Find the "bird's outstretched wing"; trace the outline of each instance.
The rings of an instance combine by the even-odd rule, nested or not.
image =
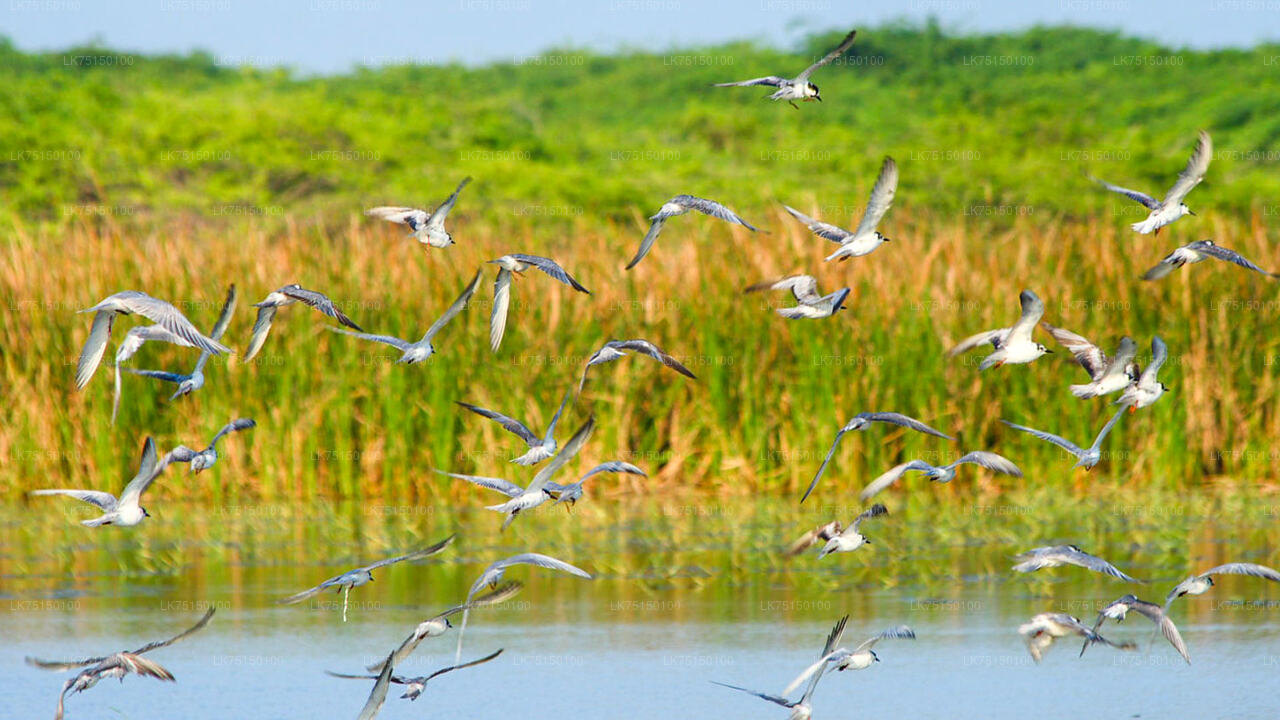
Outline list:
[[[210,443],[210,447],[215,447],[222,437],[230,433],[252,428],[256,427],[256,422],[249,418],[239,418],[230,422],[219,430],[219,431],[213,438]]]
[[[1219,260],[1232,263],[1244,268],[1258,272],[1269,277],[1280,277],[1278,274],[1265,270],[1235,251],[1216,244],[1211,241],[1201,240],[1190,244],[1196,251]]]
[[[835,242],[840,243],[852,238],[855,234],[831,224],[819,221],[787,205],[783,205],[784,209],[803,224],[812,232],[819,237]]]
[[[296,285],[291,285],[279,290],[282,294],[299,301],[319,311],[324,314],[337,320],[343,325],[358,331],[363,329],[343,313],[330,298],[319,292],[306,289]]]
[[[850,31],[843,39],[839,45],[825,56],[815,63],[807,68],[796,77],[796,81],[801,83],[806,82],[812,73],[818,69],[830,63],[849,49],[855,40],[857,32],[856,29]]]
[[[516,435],[531,447],[541,445],[541,438],[525,425],[516,419],[497,412],[459,401],[455,401],[456,404],[474,413],[499,423],[505,430]]]
[[[410,561],[424,559],[440,552],[447,548],[456,539],[456,534],[452,534],[446,538],[428,547],[404,555],[383,559],[361,568],[368,571],[404,561]]]
[[[456,479],[460,479],[481,487],[494,490],[513,498],[518,496],[525,491],[522,487],[503,479],[454,473],[437,470],[436,472]]]
[[[1180,204],[1193,188],[1202,181],[1212,158],[1213,146],[1209,134],[1202,129],[1198,134],[1198,141],[1185,167],[1162,201],[1165,206]]]
[[[535,267],[551,277],[565,284],[582,293],[590,294],[590,292],[576,280],[561,266],[552,259],[540,256],[516,253],[511,256]]]
[[[1108,190],[1125,196],[1141,204],[1149,209],[1154,210],[1160,207],[1160,201],[1149,195],[1140,191],[1114,185],[1098,178],[1090,176],[1090,179]]]
[[[787,80],[777,76],[765,76],[763,77],[755,78],[751,80],[713,84],[714,87],[740,87],[766,85],[776,87],[782,86]]]
[[[898,182],[898,168],[892,157],[885,157],[879,175],[870,195],[868,203],[861,220],[854,233],[855,236],[868,235],[874,231],[890,208],[896,193]]]
[[[1068,440],[1058,435],[1017,424],[1001,419],[1001,422],[1010,427],[1056,445],[1070,453],[1078,457],[1084,452],[1080,447]]]
[[[341,334],[361,339],[385,344],[396,348],[402,351],[408,350],[412,344],[402,339],[392,336],[350,331],[342,328],[334,327],[328,327],[332,331]]]
[[[434,210],[426,220],[426,224],[435,226],[442,227],[445,219],[456,203],[461,192],[466,185],[470,182],[472,178],[468,176],[463,179],[448,199]]]
[[[715,218],[745,227],[755,232],[759,230],[745,221],[726,206],[718,202],[689,195],[680,195],[673,198],[672,202]]]
[[[429,328],[422,340],[428,342],[446,325],[456,317],[466,306],[478,287],[481,278],[482,272],[478,269],[472,280],[450,306]]]

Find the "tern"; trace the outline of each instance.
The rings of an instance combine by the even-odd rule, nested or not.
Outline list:
[[[1023,636],[1031,655],[1037,664],[1041,661],[1044,653],[1056,640],[1073,635],[1081,635],[1089,644],[1100,643],[1122,650],[1135,650],[1137,646],[1133,642],[1118,643],[1112,642],[1080,622],[1078,618],[1065,613],[1046,612],[1035,615],[1027,622],[1019,626],[1018,633]]]
[[[1187,647],[1176,626],[1160,606],[1138,599],[1134,594],[1126,594],[1102,608],[1092,629],[1095,634],[1108,618],[1121,622],[1126,618],[1128,612],[1135,611],[1152,621],[1158,629],[1189,665],[1191,661]],[[1087,636],[1079,653],[1081,657],[1093,642]]]
[[[817,473],[802,497],[802,504],[812,492],[824,473],[830,461],[843,438],[849,432],[866,430],[875,422],[896,425],[937,437],[949,440],[955,439],[938,431],[918,420],[896,412],[863,412],[854,416],[838,431],[831,447]]]
[[[366,215],[408,226],[413,231],[408,235],[417,239],[421,243],[430,247],[444,248],[454,244],[452,236],[445,228],[444,224],[447,216],[454,206],[463,188],[471,181],[471,177],[465,177],[448,199],[431,213],[416,208],[385,206],[375,207],[365,211]]]
[[[815,219],[789,206],[782,206],[817,236],[839,244],[839,248],[826,258],[827,262],[836,259],[842,261],[867,255],[891,239],[883,235],[876,229],[889,209],[895,196],[898,183],[898,169],[892,157],[885,157],[878,178],[871,192],[867,206],[856,229],[851,231]]]
[[[1158,381],[1157,377],[1160,369],[1167,359],[1168,353],[1167,347],[1160,337],[1154,336],[1151,344],[1152,354],[1152,360],[1142,371],[1140,375],[1127,386],[1115,404],[1126,406],[1131,414],[1138,409],[1146,407],[1157,401],[1168,389],[1164,384]]]
[[[558,446],[554,436],[556,427],[563,411],[572,393],[572,390],[566,392],[561,404],[548,425],[545,436],[540,437],[527,426],[514,418],[464,402],[456,401],[456,404],[483,417],[496,421],[507,431],[517,436],[528,445],[529,450],[521,456],[514,458],[512,462],[522,465],[535,465],[551,457],[555,452]]]
[[[190,472],[198,473],[213,466],[218,458],[216,446],[220,439],[227,434],[256,427],[256,422],[248,418],[240,418],[232,421],[219,430],[204,450],[198,451],[183,445],[174,448],[168,455],[168,461],[190,463]]]
[[[253,305],[259,308],[253,329],[248,349],[245,356],[245,363],[254,358],[265,342],[270,331],[273,320],[279,308],[301,302],[336,320],[343,325],[358,330],[362,329],[348,317],[324,294],[303,288],[295,282],[273,291],[262,301]]]
[[[123,368],[130,373],[175,384],[177,388],[170,401],[192,393],[202,388],[205,381],[203,370],[212,354],[203,349],[190,375],[154,370]],[[237,296],[236,286],[232,283],[229,287],[220,315],[208,335],[213,341],[220,341],[226,331],[235,307]],[[120,352],[126,348],[122,345],[116,356],[116,367],[117,389],[112,418],[114,424],[119,398],[119,366],[122,361]],[[134,327],[130,334],[139,329]]]
[[[67,695],[82,692],[94,686],[102,679],[117,678],[123,683],[124,677],[130,673],[172,682],[175,678],[172,673],[159,664],[144,657],[146,653],[174,644],[202,629],[214,615],[215,610],[211,607],[196,624],[184,631],[168,639],[149,643],[131,651],[123,651],[104,656],[68,661],[53,661],[27,657],[26,663],[44,670],[61,671],[84,667],[77,675],[64,683],[58,702],[55,720],[61,720],[64,713],[64,703]]]
[[[92,377],[101,361],[116,316],[136,314],[146,318],[159,325],[188,344],[215,355],[232,352],[228,347],[203,335],[190,320],[171,304],[142,292],[129,290],[116,293],[105,298],[97,304],[78,313],[95,313],[90,332],[79,358],[76,375],[77,389],[82,389]]]
[[[1085,384],[1071,385],[1069,389],[1075,397],[1084,399],[1096,397],[1121,391],[1138,378],[1139,368],[1133,361],[1136,354],[1136,343],[1129,337],[1122,337],[1114,356],[1109,358],[1101,349],[1078,334],[1050,325],[1042,320],[1041,324],[1060,345],[1064,347],[1090,376],[1092,382]]]
[[[1013,571],[1021,573],[1030,573],[1046,568],[1059,567],[1065,565],[1073,565],[1133,583],[1143,582],[1124,573],[1105,560],[1081,550],[1077,545],[1062,545],[1038,547],[1019,554],[1018,558],[1026,558],[1012,567]]]
[[[1212,240],[1207,239],[1192,242],[1176,249],[1170,253],[1156,265],[1143,274],[1142,279],[1150,281],[1162,278],[1185,265],[1197,263],[1210,258],[1232,263],[1241,267],[1258,272],[1268,277],[1277,278],[1280,274],[1265,270],[1235,251],[1215,244]]]
[[[811,701],[818,682],[822,678],[822,673],[815,673],[810,677],[808,685],[799,700],[791,701],[785,697],[768,694],[729,684],[711,681],[715,684],[749,694],[791,710],[787,720],[809,720],[812,715]],[[846,615],[833,627],[826,640],[820,657],[825,659],[836,649],[843,632],[847,617]]]
[[[1022,313],[1018,321],[1010,328],[991,330],[968,337],[947,352],[949,358],[988,343],[996,349],[978,365],[981,371],[1007,364],[1027,364],[1047,353],[1052,353],[1046,347],[1033,341],[1032,333],[1045,312],[1045,305],[1034,292],[1023,290],[1020,295]]]
[[[67,489],[46,489],[30,491],[34,495],[65,495],[95,506],[104,513],[99,517],[81,521],[82,526],[91,527],[110,525],[128,527],[137,525],[145,518],[150,516],[147,510],[139,504],[142,495],[160,474],[168,463],[168,457],[163,461],[159,460],[153,439],[148,437],[145,441],[138,471],[125,488],[118,499],[109,493],[100,491]]]
[[[627,271],[635,266],[648,254],[667,220],[694,210],[712,217],[745,227],[754,232],[758,232],[757,228],[748,223],[727,207],[720,203],[686,194],[680,194],[663,204],[659,211],[649,218],[651,224],[635,256],[626,267]]]
[[[456,670],[471,667],[489,662],[497,657],[502,653],[504,649],[499,649],[489,655],[479,659],[446,667],[425,676],[410,678],[393,674],[389,678],[390,683],[405,685],[407,690],[400,698],[414,701],[421,695],[429,681],[440,675]],[[325,672],[333,677],[348,679],[379,679],[382,675],[358,675],[338,673],[331,671]],[[392,665],[385,661],[379,664],[384,669]]]
[[[593,415],[585,422],[548,465],[539,470],[526,488],[522,488],[502,479],[456,474],[437,471],[454,478],[462,479],[482,487],[496,490],[508,496],[510,500],[498,505],[489,506],[485,508],[505,514],[502,526],[503,532],[521,512],[537,507],[552,498],[548,483],[551,477],[579,452],[594,429],[595,421]]]
[[[792,79],[775,76],[766,76],[744,81],[713,84],[714,87],[772,86],[778,89],[766,98],[776,101],[786,100],[792,107],[798,109],[795,100],[807,102],[822,100],[818,86],[809,81],[809,77],[818,69],[828,64],[846,52],[854,42],[857,31],[852,29],[836,48]]]
[[[391,653],[390,659],[393,665],[401,665],[424,639],[441,636],[454,626],[449,619],[452,615],[472,609],[490,606],[504,602],[519,593],[524,585],[518,581],[503,584],[492,591],[477,596],[471,601],[448,609],[420,623],[399,647]],[[383,670],[386,660],[367,666],[366,670],[377,673]]]
[[[1015,429],[1056,445],[1076,457],[1077,461],[1071,468],[1084,467],[1087,471],[1092,469],[1101,459],[1101,446],[1104,440],[1124,414],[1123,408],[1113,415],[1096,436],[1092,444],[1087,449],[1083,449],[1061,436],[1012,423],[1002,419],[1001,422]]]
[[[691,379],[696,379],[695,375],[676,359],[651,342],[641,339],[613,340],[608,342],[589,358],[583,371],[578,388],[579,393],[584,387],[588,372],[591,367],[613,361],[628,355],[628,351],[633,351],[650,357],[660,362],[664,365]]]
[[[945,466],[934,466],[922,460],[915,460],[896,466],[869,483],[860,494],[862,500],[867,500],[894,483],[908,471],[920,471],[935,482],[944,483],[950,482],[955,477],[956,469],[960,464],[971,463],[995,472],[1016,477],[1022,477],[1023,473],[1014,463],[1000,455],[984,451],[973,451]]]
[[[830,522],[812,530],[793,543],[787,551],[787,555],[793,557],[821,542],[825,543],[818,556],[819,560],[834,552],[851,552],[872,541],[861,534],[859,528],[864,520],[887,515],[888,511],[884,505],[877,503],[857,516],[847,528],[842,526],[839,521]]]
[[[328,588],[334,588],[343,593],[343,622],[346,622],[349,592],[352,588],[361,586],[373,581],[371,571],[386,566],[404,561],[424,559],[442,551],[452,543],[456,536],[450,536],[430,547],[407,554],[381,560],[371,564],[350,570],[328,579],[313,587],[277,601],[278,604],[295,604],[310,598]]]
[[[745,289],[746,294],[767,290],[790,291],[799,304],[792,307],[775,308],[775,312],[782,317],[790,319],[820,319],[830,317],[840,310],[847,309],[842,306],[850,292],[848,287],[824,296],[820,292],[815,278],[808,275],[793,275],[777,280],[764,282],[752,285]]]
[[[111,424],[115,424],[122,392],[121,369],[132,372],[127,368],[122,368],[122,364],[131,359],[147,341],[164,342],[183,347],[193,347],[195,346],[158,324],[134,327],[130,329],[118,346],[114,362],[114,389]]]
[[[568,563],[540,553],[521,553],[495,562],[489,565],[474,582],[467,595],[467,602],[471,602],[486,585],[492,589],[497,587],[509,567],[522,564],[560,571],[589,580],[594,579],[591,574]],[[457,648],[455,662],[460,660],[464,633],[469,614],[468,610],[464,609],[462,621],[459,628]]]
[[[494,288],[494,299],[491,313],[490,330],[491,349],[496,352],[499,348],[505,332],[510,305],[511,287],[513,273],[522,274],[530,268],[536,268],[551,277],[581,293],[590,294],[590,292],[576,280],[560,265],[550,258],[520,253],[513,253],[488,261],[499,266]]]
[[[791,693],[801,684],[816,674],[828,673],[832,671],[859,670],[866,669],[880,660],[872,648],[882,639],[915,639],[916,635],[912,629],[904,624],[894,627],[888,628],[865,640],[851,651],[845,648],[839,647],[832,649],[793,680],[782,692],[784,696]],[[833,644],[838,645],[848,618],[846,615],[837,625],[839,631]]]
[[[644,471],[635,465],[622,461],[609,461],[600,464],[590,470],[577,481],[567,485],[560,485],[556,483],[547,483],[547,490],[556,500],[555,504],[565,504],[566,510],[571,512],[577,501],[583,498],[584,492],[583,488],[586,481],[594,475],[606,472],[611,473],[637,475],[643,477],[648,477]]]
[[[453,303],[429,328],[424,336],[418,341],[413,343],[391,336],[348,331],[340,328],[330,328],[332,331],[362,339],[389,345],[402,351],[402,355],[396,362],[400,364],[417,364],[431,357],[436,351],[432,343],[434,336],[461,312],[474,294],[479,284],[481,274],[478,270],[473,279]]]
[[[1162,201],[1145,193],[1117,186],[1095,178],[1092,179],[1108,190],[1125,196],[1141,204],[1149,209],[1150,213],[1145,220],[1131,225],[1132,229],[1141,234],[1158,233],[1161,228],[1170,224],[1186,215],[1195,215],[1183,201],[1192,189],[1202,181],[1212,158],[1213,151],[1211,138],[1206,131],[1200,130],[1197,144],[1185,167]]]
[[[1280,572],[1270,567],[1252,563],[1237,562],[1218,566],[1197,575],[1190,576],[1172,589],[1167,596],[1164,607],[1166,611],[1173,601],[1183,596],[1203,594],[1214,586],[1213,575],[1228,574],[1241,575],[1261,578],[1275,582],[1280,582]]]

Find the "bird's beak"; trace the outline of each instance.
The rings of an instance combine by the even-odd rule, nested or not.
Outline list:
[[[1188,208],[1188,213],[1193,216],[1194,216],[1198,215],[1193,211]]]
[[[820,102],[822,102],[822,99],[820,95],[815,95],[815,99]]]
[[[1047,354],[1054,354],[1054,351],[1050,349],[1046,349],[1045,352]]]

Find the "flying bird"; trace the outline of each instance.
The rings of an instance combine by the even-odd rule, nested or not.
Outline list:
[[[212,354],[203,349],[191,373],[183,374],[154,370],[123,368],[127,372],[137,375],[159,380],[177,385],[176,390],[170,398],[170,401],[195,392],[203,387],[205,380],[203,370]],[[232,284],[229,288],[220,315],[208,335],[213,341],[220,341],[227,329],[237,301],[236,285]],[[118,406],[119,394],[119,366],[122,361],[119,350],[116,357],[117,373],[117,390],[115,402]],[[112,422],[114,423],[116,411],[113,404]]]
[[[1046,612],[1035,615],[1027,622],[1019,626],[1018,633],[1022,635],[1030,653],[1036,663],[1041,661],[1044,653],[1056,640],[1073,635],[1079,635],[1091,644],[1100,643],[1122,650],[1135,650],[1137,646],[1133,642],[1118,643],[1112,642],[1080,622],[1078,618],[1065,613]]]
[[[449,617],[468,610],[500,604],[513,597],[522,590],[523,584],[517,581],[503,584],[492,591],[476,596],[473,600],[450,608],[418,624],[405,641],[392,652],[390,659],[393,665],[401,665],[424,639],[440,636],[453,627]],[[367,666],[368,671],[378,673],[383,669],[386,660]]]
[[[1195,215],[1183,201],[1192,189],[1202,181],[1212,158],[1213,150],[1211,138],[1206,131],[1200,130],[1197,144],[1185,167],[1163,200],[1158,200],[1146,193],[1117,186],[1095,178],[1093,180],[1108,190],[1125,196],[1141,204],[1151,211],[1144,221],[1132,224],[1132,229],[1140,234],[1158,233],[1161,228],[1172,223],[1186,215]]]
[[[547,482],[547,492],[557,499],[555,504],[565,504],[566,509],[571,512],[572,508],[578,500],[582,499],[584,493],[583,488],[586,481],[593,476],[604,472],[636,475],[644,477],[648,477],[644,471],[635,465],[622,461],[610,461],[600,464],[590,470],[577,481],[566,486],[551,482]]]
[[[785,688],[782,694],[787,695],[794,691],[798,686],[816,674],[828,673],[832,671],[859,670],[865,669],[880,660],[872,648],[882,639],[915,639],[916,635],[912,629],[904,624],[884,630],[865,640],[852,650],[840,647],[836,647],[806,669]],[[839,644],[848,615],[838,625],[840,633],[835,640],[835,645]]]
[[[788,556],[794,557],[820,542],[825,542],[818,556],[819,560],[834,552],[851,552],[859,548],[864,544],[870,544],[871,540],[862,535],[859,529],[862,522],[867,519],[883,516],[889,513],[883,504],[877,503],[857,516],[847,528],[842,526],[838,520],[822,525],[807,533],[791,545],[787,552]]]
[[[436,352],[432,342],[433,337],[463,310],[477,289],[482,274],[478,270],[473,279],[448,309],[429,328],[424,336],[418,341],[413,343],[391,336],[354,332],[330,327],[332,331],[358,338],[392,346],[402,351],[402,355],[396,362],[400,364],[417,364],[427,359]]]
[[[792,701],[784,697],[756,691],[741,687],[715,681],[710,681],[715,684],[755,696],[790,710],[788,720],[809,720],[812,715],[811,699],[818,683],[823,673],[813,673],[804,692],[798,700]],[[842,636],[848,615],[837,622],[829,634],[824,645],[820,658],[825,659],[835,650]]]
[[[425,689],[426,684],[432,679],[441,675],[452,671],[475,666],[486,663],[496,658],[502,653],[504,649],[500,649],[487,656],[465,663],[452,665],[436,671],[428,675],[411,678],[395,675],[389,676],[389,682],[406,686],[406,691],[400,698],[415,701]],[[330,671],[326,671],[330,676],[347,679],[379,679],[382,675],[358,675],[338,673]],[[392,665],[385,661],[381,664],[384,669]]]
[[[695,210],[712,217],[745,227],[754,232],[759,230],[745,221],[727,207],[715,201],[701,198],[686,194],[680,194],[665,203],[656,214],[650,217],[650,226],[635,256],[626,267],[628,271],[641,261],[649,252],[661,231],[665,223],[669,219]]]
[[[785,100],[798,110],[795,100],[807,102],[822,100],[818,86],[809,81],[809,77],[818,69],[828,64],[846,52],[854,42],[857,30],[851,30],[836,48],[792,79],[775,76],[766,76],[744,81],[713,84],[714,87],[772,86],[778,89],[766,98],[776,101]]]
[[[989,343],[996,349],[979,364],[980,371],[1006,364],[1026,364],[1052,351],[1032,339],[1033,332],[1045,312],[1045,306],[1034,292],[1023,290],[1020,295],[1022,313],[1018,321],[1010,328],[991,330],[968,337],[948,351],[947,356],[952,357]]]
[[[118,498],[107,492],[70,489],[44,489],[31,491],[31,495],[65,495],[90,504],[100,509],[103,514],[99,517],[81,521],[82,526],[90,527],[113,525],[127,527],[137,525],[146,517],[150,516],[147,510],[139,504],[142,495],[160,474],[168,463],[168,457],[162,462],[158,457],[154,441],[149,436],[145,441],[138,471]]]
[[[776,280],[753,284],[744,291],[749,293],[767,290],[790,291],[799,304],[795,306],[776,308],[775,312],[782,317],[790,319],[818,319],[830,317],[840,310],[845,309],[843,305],[851,290],[847,287],[827,295],[821,295],[815,278],[808,275],[795,275]]]
[[[609,341],[589,358],[583,372],[578,389],[580,393],[584,385],[590,367],[613,361],[628,355],[628,351],[638,352],[659,361],[664,365],[691,379],[696,379],[695,375],[673,357],[651,342],[641,339],[619,341],[615,340]]]
[[[576,280],[561,266],[550,258],[520,253],[512,253],[487,262],[500,266],[494,286],[494,300],[491,313],[490,330],[491,349],[496,352],[499,348],[505,332],[510,304],[511,286],[513,273],[520,274],[531,268],[536,268],[551,277],[581,293],[590,294],[590,292]]]
[[[572,393],[572,390],[566,392],[561,405],[551,420],[545,435],[540,437],[524,424],[515,419],[497,412],[459,401],[456,404],[474,413],[497,422],[507,431],[517,436],[526,443],[530,450],[511,461],[517,464],[524,465],[534,465],[550,458],[558,447],[554,436],[556,427],[563,411]]]
[[[1154,336],[1151,344],[1152,354],[1152,360],[1142,371],[1140,375],[1127,386],[1115,404],[1126,406],[1130,413],[1153,404],[1169,389],[1157,379],[1158,372],[1167,359],[1168,353],[1167,347],[1160,337]]]
[[[229,348],[216,341],[205,336],[174,305],[139,291],[130,290],[112,294],[92,307],[79,311],[79,313],[95,313],[90,332],[80,355],[76,376],[77,389],[82,389],[90,380],[101,361],[116,316],[136,314],[146,318],[159,325],[188,344],[215,355],[232,352]]]
[[[540,553],[521,553],[495,562],[489,565],[475,581],[468,592],[467,602],[471,602],[485,586],[495,589],[504,576],[507,569],[513,566],[522,564],[560,571],[589,580],[593,579],[591,574],[568,563]],[[470,611],[464,609],[462,621],[459,628],[457,648],[455,662],[460,660],[464,632]]]
[[[343,622],[346,622],[349,592],[352,588],[361,586],[373,581],[371,571],[386,566],[404,561],[424,559],[442,551],[452,543],[457,535],[451,535],[445,539],[427,548],[403,555],[377,561],[371,564],[350,570],[328,579],[313,587],[278,601],[278,604],[294,604],[304,601],[329,588],[334,588],[343,593]]]
[[[1191,661],[1187,647],[1176,626],[1160,606],[1153,603],[1142,601],[1132,594],[1126,594],[1102,608],[1092,629],[1095,635],[1108,617],[1122,623],[1128,612],[1135,611],[1155,623],[1157,628],[1189,665]],[[1093,642],[1087,636],[1079,653],[1081,657]]]
[[[891,240],[876,229],[889,209],[895,196],[898,183],[898,170],[894,159],[886,156],[861,219],[855,230],[851,231],[817,220],[789,206],[784,205],[785,209],[817,236],[839,244],[839,248],[825,259],[829,261],[834,259],[845,260],[870,254],[882,244]]]
[[[1136,354],[1136,345],[1131,337],[1122,337],[1115,355],[1109,358],[1100,348],[1078,334],[1051,325],[1042,321],[1042,325],[1058,343],[1066,349],[1089,375],[1091,383],[1071,385],[1069,389],[1075,397],[1084,399],[1096,397],[1121,391],[1139,376],[1139,367],[1133,360]]]
[[[1114,426],[1124,414],[1123,407],[1107,422],[1087,449],[1083,449],[1061,436],[1012,423],[1002,419],[1001,422],[1015,429],[1056,445],[1076,457],[1077,461],[1072,467],[1083,467],[1087,470],[1091,470],[1101,459],[1101,445]]]
[[[219,430],[204,450],[197,451],[183,445],[174,448],[167,456],[169,462],[183,462],[190,463],[190,472],[198,473],[213,466],[218,458],[216,446],[220,439],[227,434],[256,427],[256,422],[248,418],[240,418],[232,421]]]
[[[1275,582],[1280,582],[1280,572],[1270,567],[1252,563],[1237,562],[1218,566],[1197,575],[1193,575],[1179,583],[1167,595],[1164,607],[1166,611],[1174,600],[1189,595],[1199,595],[1205,593],[1214,586],[1213,576],[1221,574],[1241,575],[1261,578]]]
[[[1046,568],[1059,567],[1065,565],[1073,565],[1133,583],[1143,583],[1117,569],[1114,565],[1098,557],[1081,550],[1077,545],[1063,545],[1039,547],[1019,554],[1017,557],[1025,559],[1013,566],[1013,571],[1021,573],[1030,573]]]
[[[144,677],[152,677],[164,681],[175,681],[173,674],[161,665],[144,657],[146,653],[174,644],[202,629],[214,615],[216,609],[210,608],[196,624],[184,631],[168,639],[149,643],[134,650],[117,652],[110,655],[69,661],[53,661],[27,657],[25,663],[44,670],[61,671],[84,667],[82,671],[65,682],[59,697],[55,720],[61,720],[64,714],[64,703],[68,694],[80,693],[94,686],[102,679],[117,678],[122,682],[125,676],[132,673]]]
[[[1267,277],[1276,278],[1280,275],[1263,269],[1235,251],[1218,245],[1207,239],[1192,242],[1177,248],[1144,274],[1141,278],[1149,281],[1163,278],[1184,265],[1197,263],[1210,258],[1225,261],[1262,274]]]
[[[874,422],[896,425],[937,437],[949,440],[954,440],[951,436],[942,433],[918,420],[896,412],[863,412],[854,416],[838,431],[831,447],[817,473],[802,497],[801,502],[806,500],[818,483],[845,434],[855,431],[863,431],[869,428]]]
[[[962,464],[971,463],[995,472],[1016,477],[1022,477],[1023,473],[1014,463],[1000,455],[984,451],[973,451],[945,466],[934,466],[922,460],[915,460],[896,466],[869,483],[860,494],[862,500],[867,500],[894,483],[908,471],[920,471],[935,482],[946,483],[954,479],[957,467]]]
[[[244,361],[248,362],[257,354],[265,342],[270,331],[273,320],[279,308],[301,302],[336,320],[341,324],[359,331],[362,329],[348,317],[324,294],[303,288],[296,283],[287,285],[272,292],[262,301],[253,305],[259,308]]]
[[[444,224],[447,216],[454,206],[462,189],[471,181],[471,177],[465,177],[448,199],[431,213],[418,209],[406,207],[383,206],[371,208],[365,211],[366,215],[408,226],[412,231],[409,236],[430,247],[444,248],[454,244],[452,236],[445,228]]]
[[[122,365],[133,357],[146,342],[164,342],[183,347],[195,347],[191,343],[157,324],[143,326],[138,326],[130,329],[118,346],[114,362],[114,389],[111,424],[115,424],[122,392],[121,370],[131,371]]]

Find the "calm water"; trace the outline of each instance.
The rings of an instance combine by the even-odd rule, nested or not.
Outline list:
[[[908,623],[919,639],[881,642],[877,666],[824,678],[814,700],[816,717],[1011,718],[1174,717],[1197,705],[1210,717],[1272,718],[1280,714],[1280,587],[1255,579],[1227,579],[1207,595],[1175,604],[1174,616],[1192,652],[1189,668],[1162,639],[1151,653],[1123,653],[1097,646],[1077,660],[1078,642],[1062,642],[1036,667],[1014,629],[1040,610],[1061,610],[1091,619],[1097,608],[1131,589],[1071,567],[1012,578],[1008,555],[1038,544],[1073,540],[1153,584],[1133,591],[1156,601],[1188,570],[1237,559],[1277,564],[1274,508],[1248,504],[1232,509],[1199,499],[1138,507],[1122,504],[1058,507],[1047,522],[1032,503],[924,508],[909,503],[884,521],[863,526],[875,543],[851,555],[784,561],[777,550],[806,525],[840,507],[797,508],[777,502],[628,505],[591,497],[571,516],[551,511],[519,519],[504,538],[486,535],[499,524],[493,514],[426,508],[320,507],[312,521],[282,506],[155,509],[149,525],[122,531],[83,529],[71,507],[20,521],[17,507],[0,512],[0,684],[9,718],[51,717],[64,675],[24,666],[23,655],[72,658],[133,647],[184,629],[210,605],[219,611],[204,632],[152,656],[176,674],[176,685],[136,677],[104,683],[68,701],[68,718],[354,718],[372,683],[331,678],[323,670],[353,672],[387,654],[420,620],[457,601],[487,562],[529,548],[553,554],[597,573],[592,582],[527,568],[509,572],[527,585],[511,602],[472,614],[464,655],[473,658],[504,647],[504,654],[488,665],[436,678],[416,703],[390,696],[381,718],[557,718],[786,717],[786,710],[708,682],[716,680],[776,693],[815,657],[833,621],[849,612],[847,644],[888,625]],[[451,549],[424,564],[384,568],[370,585],[353,590],[349,623],[341,623],[340,596],[327,595],[310,604],[278,607],[273,601],[356,565],[432,542],[455,530],[461,536]],[[423,675],[452,660],[455,634],[424,642],[398,672]],[[1146,641],[1152,626],[1133,616],[1108,636]]]

